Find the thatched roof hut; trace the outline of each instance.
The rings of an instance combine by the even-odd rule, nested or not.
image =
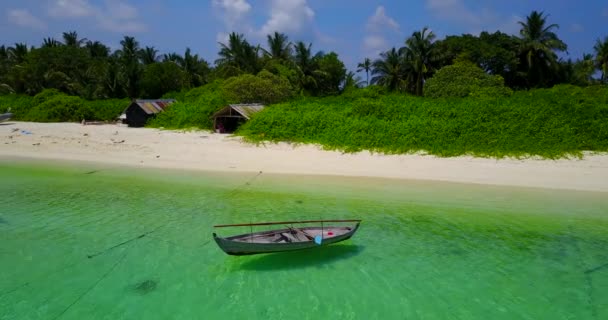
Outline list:
[[[250,119],[252,115],[262,110],[264,106],[260,104],[232,104],[225,107],[213,114],[214,126],[215,131],[219,133],[233,133],[241,124]]]
[[[169,105],[173,104],[177,100],[171,99],[167,99],[163,100],[135,100],[125,109],[124,113],[126,116],[126,123],[131,127],[143,127],[149,119],[153,117],[157,114],[165,110]]]

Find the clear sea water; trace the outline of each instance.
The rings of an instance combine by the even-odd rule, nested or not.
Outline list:
[[[214,173],[135,169],[86,165],[1,162],[0,172],[0,319],[608,319],[608,194],[588,192],[381,179],[272,175],[264,173]],[[241,257],[226,256],[212,240],[213,224],[310,219],[344,219],[363,218],[359,232],[347,242],[306,251]],[[217,230],[220,235],[248,232],[249,228]]]

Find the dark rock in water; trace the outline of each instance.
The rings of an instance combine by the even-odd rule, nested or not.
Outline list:
[[[8,224],[8,221],[1,217],[0,218],[0,224]]]
[[[158,283],[157,281],[149,279],[144,281],[137,283],[132,287],[134,291],[138,293],[138,294],[145,295],[153,291],[157,288]]]

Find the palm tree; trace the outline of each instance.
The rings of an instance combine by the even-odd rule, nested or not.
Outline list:
[[[267,41],[269,50],[264,50],[267,55],[274,59],[280,59],[288,61],[292,55],[292,43],[290,43],[286,34],[275,32],[272,36],[267,34]]]
[[[14,64],[18,64],[24,62],[29,51],[30,51],[25,43],[15,43],[14,47],[9,47],[7,50],[9,60]]]
[[[126,90],[129,97],[134,98],[139,95],[139,84],[141,77],[141,67],[139,63],[139,55],[140,49],[139,44],[134,37],[125,36],[123,40],[120,43],[122,47],[118,53],[123,71],[124,71],[126,80]]]
[[[298,41],[294,46],[295,53],[293,57],[293,61],[297,75],[297,83],[300,88],[311,91],[317,88],[317,80],[315,76],[321,76],[322,71],[317,70],[315,63],[325,54],[322,52],[318,52],[314,57],[312,54],[312,45],[310,42],[308,45],[301,41]]]
[[[183,69],[185,73],[189,76],[190,80],[190,84],[195,87],[205,84],[207,81],[206,77],[209,72],[209,64],[197,54],[192,55],[190,48],[187,48],[184,55],[183,59],[181,59],[181,64],[179,63]]]
[[[372,65],[372,76],[371,83],[387,87],[389,90],[393,91],[398,90],[403,88],[405,84],[404,75],[404,60],[402,55],[396,48],[392,48],[391,50],[381,53],[380,58],[374,61]]]
[[[425,27],[420,31],[414,32],[411,37],[406,40],[405,47],[400,48],[400,51],[413,72],[414,83],[413,84],[415,94],[421,96],[423,93],[423,86],[427,75],[429,75],[433,70],[433,65],[437,60],[437,55],[434,42],[435,34],[426,27]]]
[[[368,87],[369,83],[369,73],[372,67],[372,63],[371,59],[367,58],[365,58],[363,62],[358,64],[357,67],[357,72],[360,72],[365,71],[366,73],[366,84]]]
[[[555,51],[566,51],[567,45],[562,41],[558,37],[552,30],[560,27],[556,24],[547,25],[546,17],[543,12],[534,11],[527,17],[525,22],[520,21],[521,28],[520,33],[520,56],[528,74],[528,81],[530,86],[541,86],[547,83],[547,73],[555,70],[557,66],[557,56]]]
[[[1,45],[0,48],[0,61],[8,60],[9,55],[8,50],[4,45]]]
[[[583,58],[577,61],[574,65],[574,69],[575,73],[574,75],[577,82],[582,85],[587,85],[593,83],[593,75],[596,70],[595,63],[593,55],[589,54],[583,54]]]
[[[70,32],[63,32],[64,45],[69,46],[74,46],[79,47],[83,45],[87,40],[86,38],[80,39],[78,39],[78,35],[76,31],[72,31]]]
[[[311,48],[312,44],[306,45],[304,42],[300,41],[295,44],[295,55],[294,57],[296,65],[305,73],[311,71],[313,64],[313,60]]]
[[[595,59],[596,65],[602,72],[601,82],[608,82],[608,36],[606,36],[603,41],[597,39],[594,49],[596,54]]]
[[[0,48],[0,86],[6,86],[10,88],[11,87],[4,83],[9,67],[9,53],[7,49],[4,45],[1,45]],[[4,91],[13,91],[12,88],[9,90],[5,90],[9,88],[5,87]],[[4,90],[0,89],[0,93]]]
[[[183,60],[183,57],[177,53],[173,52],[175,53],[164,54],[163,57],[162,61],[165,62],[171,62],[181,65]]]
[[[140,54],[141,60],[144,65],[147,65],[158,62],[158,55],[157,57],[158,50],[157,50],[153,47],[146,47],[140,51]]]
[[[110,49],[99,41],[86,41],[88,42],[84,45],[89,54],[92,58],[106,58],[108,57],[110,53]]]
[[[43,39],[43,42],[42,47],[57,47],[61,45],[61,43],[55,39],[50,37]]]
[[[346,73],[345,78],[343,82],[343,86],[342,91],[345,91],[350,88],[361,88],[363,85],[363,80],[353,72],[351,71],[350,71]]]
[[[258,70],[258,53],[260,49],[259,46],[255,47],[249,44],[242,34],[238,34],[233,32],[229,35],[228,44],[220,43],[220,50],[218,54],[220,58],[216,60],[216,64],[221,65],[226,65],[234,67],[246,72],[256,73]]]

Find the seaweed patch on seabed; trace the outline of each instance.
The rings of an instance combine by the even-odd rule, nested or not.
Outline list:
[[[135,292],[141,295],[145,295],[155,290],[157,290],[156,289],[158,285],[158,281],[149,279],[137,283],[128,287]]]

